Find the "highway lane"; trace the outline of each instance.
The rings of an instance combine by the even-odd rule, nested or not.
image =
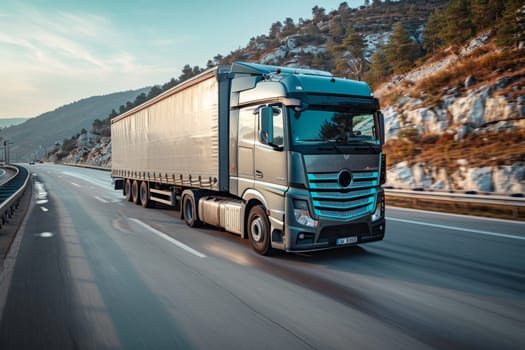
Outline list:
[[[1,185],[5,183],[11,179],[16,173],[15,171],[10,168],[8,168],[0,167],[0,185]]]
[[[119,192],[112,189],[108,172],[50,165],[32,166],[37,189],[33,207],[21,229],[23,234],[0,324],[0,349],[39,348],[167,348],[264,349],[433,348],[525,348],[525,225],[521,223],[389,208],[387,235],[384,241],[346,249],[305,254],[278,254],[270,258],[260,257],[251,250],[248,243],[228,233],[209,228],[191,229],[178,219],[178,212],[166,209],[144,209],[124,201]]]

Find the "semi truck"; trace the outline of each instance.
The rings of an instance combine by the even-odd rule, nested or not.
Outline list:
[[[147,208],[156,202],[180,209],[180,218],[191,227],[208,224],[248,239],[256,253],[267,255],[276,250],[303,252],[341,247],[382,240],[385,233],[385,198],[381,185],[385,183],[384,119],[378,102],[367,83],[335,77],[327,71],[273,66],[242,62],[236,62],[228,66],[215,67],[112,119],[112,175],[116,190],[121,190],[126,199]]]

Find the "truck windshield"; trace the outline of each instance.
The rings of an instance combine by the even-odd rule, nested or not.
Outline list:
[[[293,108],[290,108],[290,117],[291,133],[293,144],[298,146],[313,143],[337,142],[338,143],[378,143],[378,137],[376,133],[375,120],[374,114],[369,111],[356,111],[336,109],[332,110],[323,108],[311,108],[302,111],[298,117]]]

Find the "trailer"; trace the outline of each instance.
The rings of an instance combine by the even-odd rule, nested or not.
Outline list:
[[[384,122],[377,100],[366,83],[333,77],[329,72],[237,62],[230,66],[213,68],[114,118],[111,123],[112,143],[112,173],[116,189],[121,189],[128,200],[148,208],[155,202],[179,208],[181,217],[189,226],[212,225],[249,239],[254,250],[266,256],[276,249],[292,252],[312,251],[354,245],[383,239],[385,230],[384,207],[385,157],[381,150],[384,140]]]

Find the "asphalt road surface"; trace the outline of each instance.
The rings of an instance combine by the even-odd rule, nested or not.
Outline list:
[[[11,253],[13,264],[3,270],[0,283],[5,295],[0,301],[0,349],[391,349],[525,349],[525,223],[387,208],[387,234],[384,241],[343,249],[307,254],[277,254],[270,258],[258,256],[245,241],[234,235],[211,228],[191,229],[178,219],[178,212],[164,208],[145,209],[124,200],[120,191],[113,191],[108,172],[44,164],[30,166],[34,182],[34,198]]]
[[[17,173],[12,169],[3,167],[2,165],[0,168],[0,185],[5,183],[11,179]]]

